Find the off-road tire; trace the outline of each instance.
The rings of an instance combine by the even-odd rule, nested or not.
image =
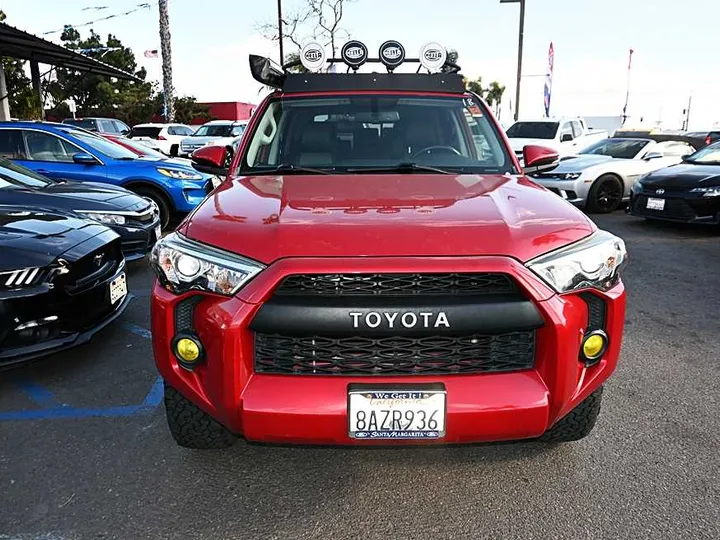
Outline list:
[[[232,446],[238,437],[166,383],[165,387],[164,398],[168,427],[176,443],[182,447],[194,449],[222,449]]]
[[[603,387],[601,386],[574,409],[559,421],[539,439],[542,442],[568,442],[577,441],[587,436],[593,429],[600,412]]]

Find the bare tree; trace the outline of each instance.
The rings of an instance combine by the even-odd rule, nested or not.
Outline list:
[[[304,6],[296,11],[284,15],[282,19],[283,29],[283,39],[292,43],[296,50],[290,53],[286,53],[284,61],[287,62],[289,58],[296,59],[299,52],[306,40],[310,38],[317,40],[330,47],[333,58],[336,55],[339,41],[348,38],[349,34],[341,25],[344,14],[345,5],[357,0],[305,0]],[[266,38],[276,42],[279,41],[279,34],[276,22],[264,22],[256,25],[256,30]]]
[[[163,82],[163,89],[166,108],[166,122],[173,122],[175,114],[174,93],[172,71],[171,46],[171,40],[168,10],[168,0],[159,0],[159,26],[162,60]]]

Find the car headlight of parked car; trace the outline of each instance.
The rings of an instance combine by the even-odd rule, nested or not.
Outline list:
[[[107,213],[103,212],[89,211],[85,211],[79,210],[75,213],[82,215],[82,216],[99,222],[108,225],[124,225],[126,222],[126,217],[122,215]]]
[[[599,230],[589,237],[564,248],[541,256],[526,263],[528,267],[555,290],[560,293],[587,288],[592,288],[607,292],[619,282],[621,269],[626,265],[627,255],[625,244],[623,240],[606,231]]]
[[[579,178],[583,174],[579,172],[574,172],[576,173],[569,173],[561,174],[560,173],[559,178],[563,180],[575,180]]]
[[[178,294],[195,289],[230,296],[234,295],[249,281],[265,268],[263,264],[188,239],[178,233],[171,233],[156,243],[151,253],[150,262],[161,284],[170,291]]]
[[[720,196],[720,186],[716,186],[712,187],[700,187],[689,190],[694,193],[702,193],[704,197],[715,197]]]
[[[174,179],[187,180],[202,180],[203,176],[198,173],[190,171],[186,171],[175,169],[171,169],[158,167],[157,170],[160,174]]]

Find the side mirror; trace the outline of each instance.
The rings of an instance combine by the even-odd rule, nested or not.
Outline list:
[[[192,166],[197,170],[204,173],[221,176],[225,176],[228,174],[227,159],[227,149],[223,146],[206,146],[194,151],[191,155]]]
[[[649,161],[655,159],[663,158],[664,156],[665,155],[661,152],[649,152],[644,158],[645,161]]]
[[[127,129],[123,129],[120,131],[120,135],[125,136],[127,136],[130,132],[131,131]]]
[[[80,152],[72,155],[73,162],[77,164],[89,165],[93,165],[98,164],[98,160],[93,156],[88,153]]]
[[[553,149],[545,147],[532,145],[528,145],[523,148],[523,152],[524,170],[525,174],[533,174],[539,172],[554,169],[559,163],[559,155],[557,151]]]
[[[561,136],[561,142],[570,142],[574,140],[572,134],[566,133]]]

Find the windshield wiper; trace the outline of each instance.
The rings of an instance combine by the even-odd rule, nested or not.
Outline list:
[[[332,174],[332,171],[306,167],[298,166],[291,164],[281,164],[274,168],[270,169],[264,169],[257,171],[251,171],[252,174],[274,174],[278,173],[291,174],[301,174],[305,173],[316,174],[321,174],[325,175]]]
[[[401,162],[396,165],[385,167],[359,168],[351,168],[346,171],[350,173],[359,173],[363,172],[372,173],[382,173],[386,172],[393,173],[393,172],[400,173],[429,172],[448,175],[456,173],[431,166],[422,165],[412,162]]]

